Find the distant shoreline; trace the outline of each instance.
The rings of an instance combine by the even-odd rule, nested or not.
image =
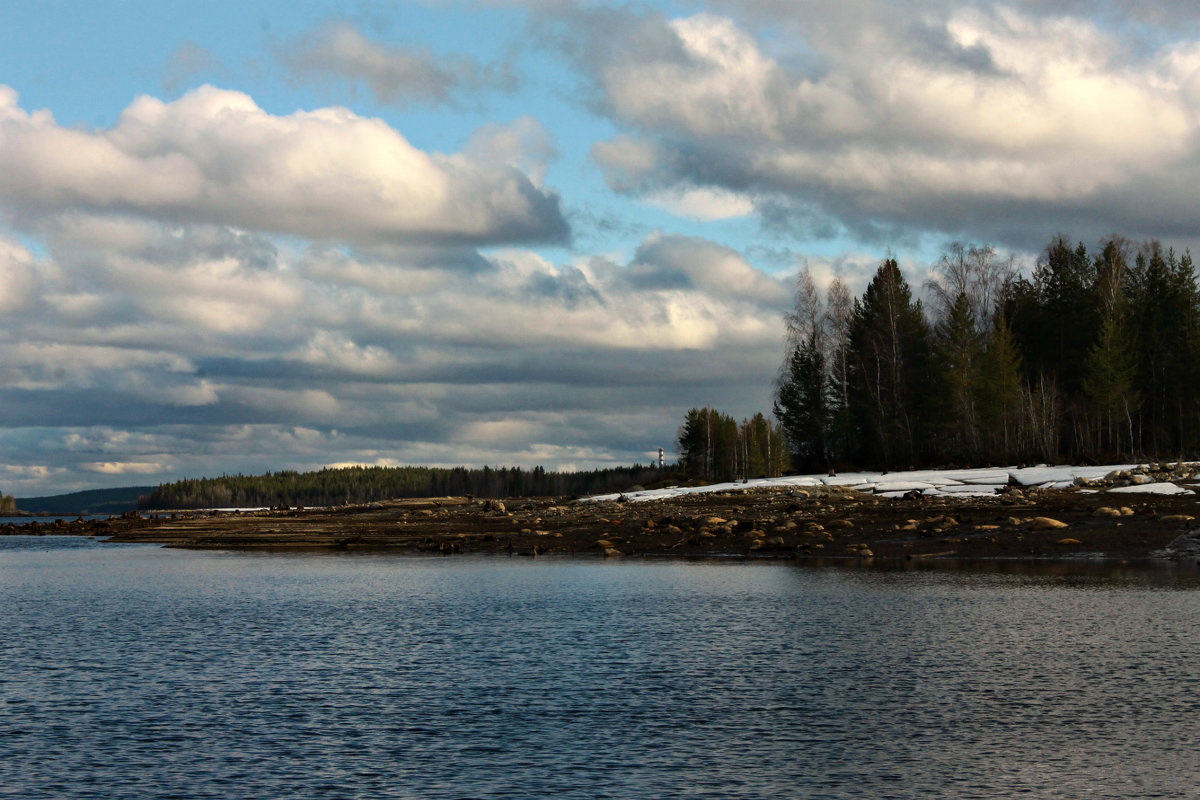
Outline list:
[[[523,498],[501,501],[453,497],[400,500],[330,509],[247,512],[191,512],[147,518],[131,513],[107,520],[5,526],[4,533],[85,535],[116,542],[143,542],[183,548],[266,550],[384,551],[414,554],[584,555],[602,557],[763,558],[844,563],[890,560],[906,562],[1021,559],[1068,561],[1107,559],[1119,561],[1148,560],[1193,526],[1194,495],[1122,495],[1116,496],[1076,489],[1013,489],[991,496],[883,497],[836,486],[732,489],[636,502],[618,499],[576,503],[567,498]]]

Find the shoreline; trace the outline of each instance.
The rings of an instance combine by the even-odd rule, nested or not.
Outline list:
[[[1200,505],[1194,495],[1109,495],[1072,489],[1010,489],[992,496],[885,497],[836,486],[814,487],[755,487],[632,502],[620,499],[578,502],[568,498],[516,498],[504,501],[451,497],[400,500],[324,509],[244,512],[165,512],[145,518],[131,513],[108,519],[6,527],[4,534],[89,536],[117,543],[152,543],[172,547],[202,549],[380,551],[414,554],[594,555],[604,557],[706,558],[895,563],[1015,560],[1061,563],[1147,561],[1193,527]],[[1176,561],[1195,565],[1196,554],[1182,551]]]

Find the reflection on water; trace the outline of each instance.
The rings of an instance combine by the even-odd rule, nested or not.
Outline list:
[[[0,797],[209,798],[513,798],[1186,797],[1200,781],[1200,759],[1194,747],[1200,673],[1199,598],[1194,570],[1071,574],[810,569],[782,565],[400,558],[383,555],[272,555],[187,552],[40,539],[30,548],[0,538]]]

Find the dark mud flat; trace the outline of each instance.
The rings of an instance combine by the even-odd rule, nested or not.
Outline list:
[[[458,497],[401,500],[332,509],[200,514],[146,519],[127,517],[107,521],[46,526],[43,532],[90,535],[118,542],[145,542],[185,548],[386,550],[431,554],[592,555],[608,557],[704,557],[781,558],[822,561],[1028,559],[1063,560],[1093,559],[1144,560],[1199,524],[1200,501],[1193,495],[1152,495],[1089,493],[1073,489],[1017,489],[982,498],[885,498],[838,487],[757,489],[692,495],[663,500],[580,502],[565,498],[514,499],[501,502]]]

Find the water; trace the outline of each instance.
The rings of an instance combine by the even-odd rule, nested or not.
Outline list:
[[[1088,576],[820,570],[779,565],[403,558],[384,555],[270,555],[175,551],[51,537],[0,537],[0,797],[41,798],[1136,798],[1193,796],[1200,777],[1196,736],[1200,722],[1200,598],[1195,572]]]

